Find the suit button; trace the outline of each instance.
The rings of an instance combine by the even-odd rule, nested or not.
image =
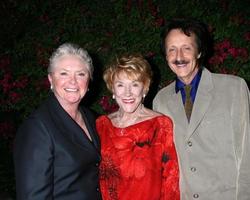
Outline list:
[[[190,168],[192,172],[195,172],[196,170],[196,168],[194,167],[192,167]]]
[[[193,197],[195,198],[199,198],[199,195],[198,194],[194,194]]]
[[[188,141],[188,146],[192,147],[190,146],[192,146],[192,142],[190,141]]]

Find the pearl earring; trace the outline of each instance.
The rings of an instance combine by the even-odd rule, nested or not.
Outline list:
[[[112,98],[113,99],[115,99],[115,95],[113,93]]]

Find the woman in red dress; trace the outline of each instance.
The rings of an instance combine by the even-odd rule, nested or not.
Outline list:
[[[151,82],[151,71],[149,63],[140,55],[134,55],[125,55],[115,60],[104,73],[104,79],[109,90],[113,93],[113,97],[116,101],[119,107],[118,111],[110,114],[100,116],[97,120],[97,130],[100,136],[102,161],[100,167],[100,184],[103,200],[180,200],[179,189],[179,172],[177,158],[173,138],[173,125],[172,120],[168,117],[147,108],[143,106],[143,100],[147,93]]]

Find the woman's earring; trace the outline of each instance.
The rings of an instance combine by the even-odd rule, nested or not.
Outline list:
[[[198,54],[197,58],[198,60],[201,56],[201,52],[200,54]]]
[[[144,101],[144,100],[146,96],[146,94],[143,94],[141,102],[143,105]]]
[[[112,98],[113,99],[115,99],[115,95],[113,93]]]
[[[50,85],[50,88],[53,92],[53,87],[54,86]]]

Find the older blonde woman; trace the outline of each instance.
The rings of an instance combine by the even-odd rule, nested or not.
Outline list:
[[[15,163],[17,200],[53,200],[79,200],[102,199],[99,192],[98,171],[98,166],[100,161],[99,142],[95,129],[95,118],[89,109],[79,106],[87,91],[89,82],[92,77],[93,67],[91,58],[85,50],[74,44],[67,43],[60,46],[52,55],[50,59],[50,64],[48,68],[48,78],[51,85],[52,93],[48,98],[20,127],[16,136],[14,157]]]
[[[109,90],[113,93],[113,97],[116,101],[119,107],[118,111],[107,115],[100,116],[97,120],[97,130],[100,136],[102,161],[100,167],[100,181],[102,196],[104,200],[126,200],[130,199],[137,200],[175,200],[179,199],[178,175],[179,176],[178,166],[173,138],[173,125],[170,118],[159,113],[153,111],[143,106],[143,100],[149,89],[151,78],[151,71],[149,63],[140,55],[125,55],[118,58],[110,65],[104,73],[104,79]]]

